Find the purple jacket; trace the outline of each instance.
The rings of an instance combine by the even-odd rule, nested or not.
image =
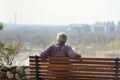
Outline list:
[[[62,43],[57,43],[53,45],[48,47],[48,48],[43,51],[40,55],[41,58],[49,57],[62,56],[66,57],[77,58],[82,56],[78,54],[73,51],[71,47]]]

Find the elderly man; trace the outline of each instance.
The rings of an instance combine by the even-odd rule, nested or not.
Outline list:
[[[65,44],[67,40],[67,35],[63,32],[61,32],[57,34],[57,43],[50,46],[42,52],[41,51],[40,57],[42,58],[49,57],[62,56],[66,57],[77,58],[81,57],[82,56],[74,52],[72,48],[68,45],[65,45]]]

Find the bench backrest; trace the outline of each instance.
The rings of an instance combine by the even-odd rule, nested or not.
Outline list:
[[[120,59],[118,58],[82,58],[74,59],[66,57],[53,57],[42,59],[40,57],[36,56],[31,56],[29,57],[30,63],[30,74],[31,80],[120,80]]]

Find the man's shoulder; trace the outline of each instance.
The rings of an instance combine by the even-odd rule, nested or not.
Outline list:
[[[71,48],[71,46],[69,45],[65,45],[65,47]]]
[[[54,44],[50,45],[47,47],[52,47],[56,45]]]
[[[50,48],[56,47],[55,46],[57,45],[53,44],[48,46]]]

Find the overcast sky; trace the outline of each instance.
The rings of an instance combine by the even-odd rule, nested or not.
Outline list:
[[[16,20],[17,24],[47,24],[47,25],[51,24],[55,24],[55,25],[59,24],[63,25],[74,24],[80,24],[84,23],[91,24],[95,23],[96,21],[105,22],[109,20],[110,21],[114,21],[117,23],[120,19],[120,0],[0,0],[0,22],[7,23],[14,23],[15,21],[15,14],[16,16]]]

